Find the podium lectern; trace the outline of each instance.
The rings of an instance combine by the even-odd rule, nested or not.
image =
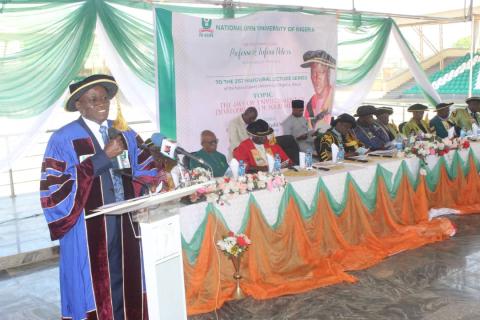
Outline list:
[[[182,197],[192,194],[199,189],[214,183],[213,181],[203,183],[161,194],[148,195],[100,207],[88,219],[101,214],[113,215],[128,214],[131,223],[138,222],[140,226],[140,234],[136,236],[141,237],[143,264],[145,275],[149,318],[157,320],[187,319],[183,266],[180,225],[178,210],[182,205],[178,200]]]

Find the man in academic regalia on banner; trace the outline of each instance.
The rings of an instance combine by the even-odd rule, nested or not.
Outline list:
[[[99,216],[86,220],[93,210],[103,205],[132,198],[141,194],[145,187],[155,185],[157,172],[150,153],[139,146],[143,143],[139,136],[127,126],[120,114],[114,123],[108,119],[110,101],[117,93],[118,87],[114,78],[106,75],[94,75],[70,86],[70,96],[66,104],[66,110],[70,112],[80,111],[81,117],[57,130],[50,138],[43,158],[41,180],[41,203],[49,228],[52,240],[60,240],[60,256],[59,260],[62,319],[137,320],[148,319],[141,259],[140,240],[134,236],[139,233],[138,224],[133,222],[128,214],[117,216]],[[115,161],[122,158],[122,165]]]

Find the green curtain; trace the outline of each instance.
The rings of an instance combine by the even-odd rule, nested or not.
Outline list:
[[[39,114],[55,103],[61,96],[69,84],[77,75],[82,68],[92,46],[96,17],[95,9],[88,2],[60,1],[41,4],[26,4],[28,1],[11,1],[4,5],[0,18],[0,43],[2,51],[0,55],[0,116],[12,118],[28,118]],[[25,5],[15,5],[18,3],[25,3]]]
[[[26,118],[36,116],[48,108],[59,99],[68,86],[81,70],[92,46],[97,15],[101,20],[108,35],[118,53],[133,73],[146,83],[153,87],[155,83],[154,51],[154,40],[149,3],[125,0],[85,0],[81,1],[59,0],[41,1],[13,0],[2,3],[0,16],[0,117],[17,118]],[[338,19],[339,32],[337,86],[347,86],[357,83],[364,78],[376,63],[386,47],[393,21],[389,19],[366,17],[358,15],[340,15]],[[163,9],[211,18],[239,17],[261,11],[276,11],[299,12],[318,15],[325,14],[318,10],[303,10],[251,7],[231,9],[161,5]],[[347,60],[343,57],[345,52],[357,52],[356,58]],[[149,15],[149,19],[142,19],[137,12],[143,12]]]

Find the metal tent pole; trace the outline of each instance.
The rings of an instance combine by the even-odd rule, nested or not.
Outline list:
[[[469,17],[471,25],[471,38],[470,53],[469,74],[469,78],[468,97],[472,96],[473,84],[473,58],[475,42],[475,25],[473,13],[473,0],[471,0],[470,3],[469,13]]]

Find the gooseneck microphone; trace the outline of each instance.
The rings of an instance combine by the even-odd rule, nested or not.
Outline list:
[[[151,141],[156,147],[160,148],[160,152],[164,155],[174,160],[178,159],[178,153],[186,157],[199,163],[207,168],[213,172],[213,167],[203,159],[187,151],[183,148],[179,146],[176,142],[169,139],[160,133],[154,133],[151,137]]]

